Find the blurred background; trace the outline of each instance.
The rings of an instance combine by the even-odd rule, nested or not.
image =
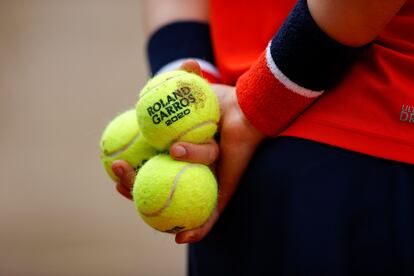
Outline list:
[[[0,275],[77,275],[184,275],[186,269],[185,246],[175,244],[173,236],[156,232],[144,224],[135,212],[133,203],[123,198],[115,192],[114,185],[105,173],[99,161],[99,138],[107,122],[120,112],[132,107],[137,99],[137,93],[146,81],[148,75],[145,56],[145,42],[140,21],[140,0],[0,0],[0,168],[1,172],[0,195]]]

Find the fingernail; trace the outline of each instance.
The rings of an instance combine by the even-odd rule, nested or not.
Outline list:
[[[118,176],[122,176],[124,173],[122,168],[121,167],[118,167],[114,168],[114,173]]]
[[[178,145],[173,148],[173,152],[174,156],[178,157],[182,157],[186,154],[186,150],[183,146],[179,145]]]

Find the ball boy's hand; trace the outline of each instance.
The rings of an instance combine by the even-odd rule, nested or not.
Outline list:
[[[132,197],[131,192],[134,182],[136,173],[134,169],[130,164],[123,160],[117,160],[112,163],[112,169],[114,173],[118,178],[119,180],[116,184],[116,190],[122,195],[128,199],[132,200]]]
[[[265,138],[247,120],[239,107],[234,87],[222,85],[212,85],[213,89],[217,94],[220,104],[221,116],[219,124],[220,138],[219,146],[214,140],[207,144],[199,145],[181,142],[177,142],[171,146],[170,151],[171,156],[175,159],[212,165],[217,161],[216,168],[216,175],[219,185],[219,195],[217,208],[206,223],[199,228],[182,232],[176,235],[176,243],[191,243],[199,241],[209,232],[217,220],[232,196],[257,146]],[[200,74],[200,67],[195,61],[189,61],[182,65],[183,69]]]
[[[176,243],[191,243],[199,241],[204,238],[214,225],[236,189],[239,181],[243,174],[257,146],[265,137],[255,129],[251,125],[244,116],[238,105],[234,87],[222,85],[212,85],[213,89],[217,94],[220,104],[221,116],[219,124],[220,138],[219,145],[214,139],[207,144],[193,144],[182,142],[178,142],[172,145],[170,149],[170,153],[173,159],[206,164],[216,167],[216,175],[219,185],[219,195],[217,207],[207,222],[199,228],[182,232],[176,235]],[[128,163],[122,160],[113,161],[112,169],[119,179],[116,187],[117,191],[128,199],[132,199],[131,192],[135,178],[135,171]],[[201,69],[197,62],[193,61],[187,61],[181,67],[181,69],[201,75]]]

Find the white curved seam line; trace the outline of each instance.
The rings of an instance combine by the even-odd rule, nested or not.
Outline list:
[[[277,66],[274,61],[271,55],[270,48],[271,50],[271,42],[267,45],[266,52],[266,62],[268,67],[276,79],[283,84],[286,88],[295,93],[308,98],[315,98],[320,96],[324,91],[324,90],[320,91],[316,91],[305,88],[301,86],[300,86],[292,81],[285,75],[283,73]]]
[[[127,144],[118,150],[115,151],[106,155],[108,157],[115,157],[122,153],[135,143],[139,138],[141,135],[141,134],[139,131],[138,134]]]
[[[216,125],[215,124],[217,123],[213,120],[207,120],[209,121],[205,121],[198,124],[188,129],[181,133],[180,134],[175,140],[172,141],[178,141],[184,136],[193,130],[203,126],[205,125],[212,124]]]
[[[175,178],[172,186],[171,191],[166,203],[165,203],[163,207],[162,207],[156,211],[152,212],[140,212],[144,215],[148,217],[154,217],[159,215],[170,205],[177,186],[180,178],[185,171],[191,167],[200,166],[200,164],[189,164],[182,168],[177,174]]]
[[[178,59],[168,63],[162,67],[157,71],[156,75],[162,73],[174,70],[179,69],[182,64],[189,59],[190,59],[194,60],[198,62],[202,70],[203,71],[207,72],[212,75],[216,78],[218,79],[220,78],[220,74],[217,68],[211,63],[205,60],[197,58],[192,57],[188,57],[186,58]]]

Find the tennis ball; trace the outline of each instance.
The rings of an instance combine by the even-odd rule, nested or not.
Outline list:
[[[156,154],[156,150],[147,143],[140,132],[136,118],[136,113],[134,109],[131,109],[119,115],[109,123],[104,131],[100,141],[101,157],[101,161],[107,173],[115,181],[119,180],[112,170],[112,162],[116,160],[124,160],[137,170],[144,162]]]
[[[138,121],[143,135],[150,144],[159,150],[166,150],[174,141],[184,141],[194,143],[206,143],[212,138],[216,131],[220,113],[218,99],[208,82],[198,75],[184,71],[177,70],[168,72],[158,75],[149,81],[140,92],[140,98],[137,103],[136,108]]]
[[[206,165],[185,162],[173,160],[169,155],[161,154],[154,157],[144,164],[138,173],[135,182],[132,193],[137,210],[145,222],[152,227],[160,231],[170,233],[175,233],[199,227],[207,220],[216,206],[217,198],[217,183],[214,176],[210,170]]]

